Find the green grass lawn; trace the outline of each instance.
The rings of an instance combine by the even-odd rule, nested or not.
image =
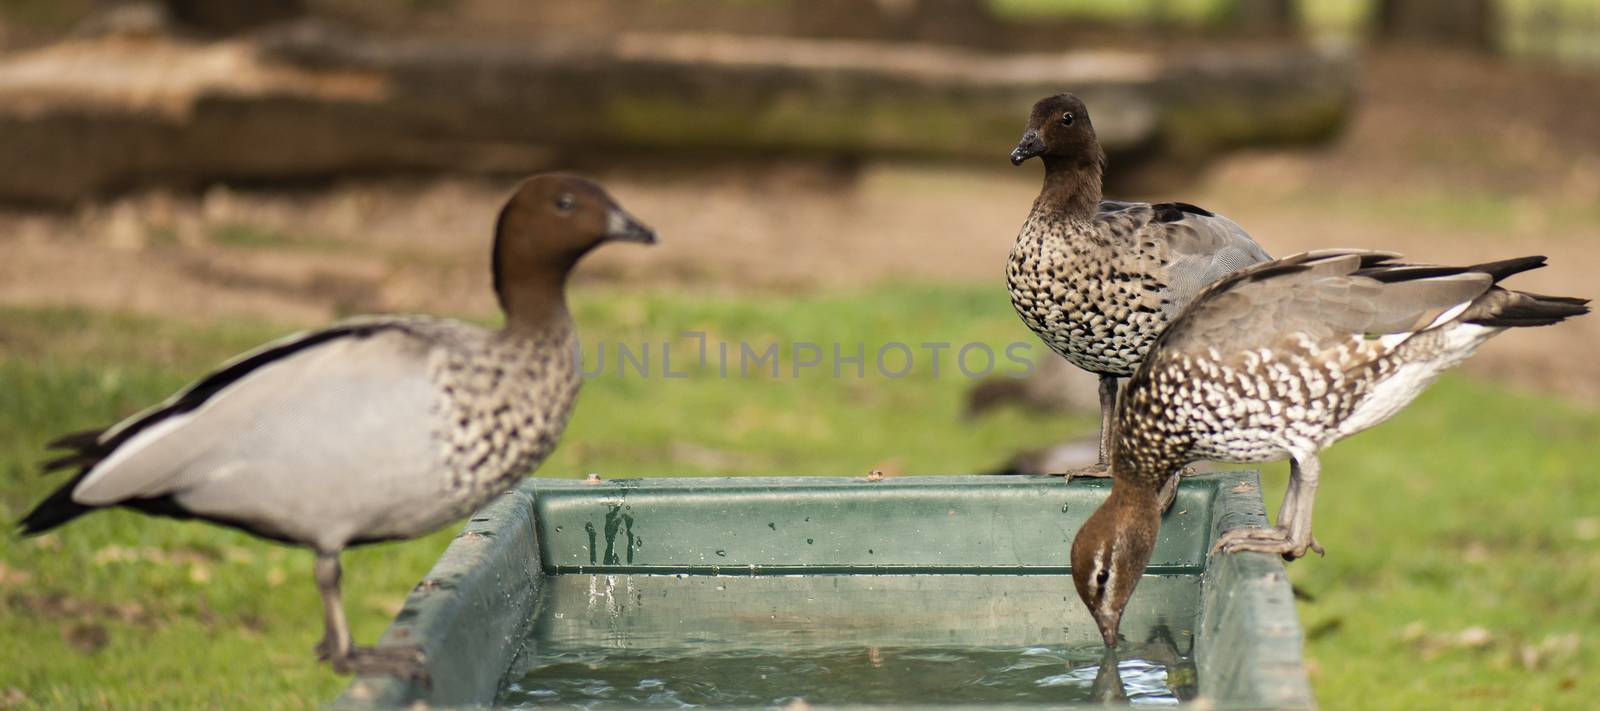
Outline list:
[[[1314,681],[1324,707],[1584,707],[1600,690],[1591,669],[1600,668],[1600,466],[1594,459],[1600,416],[1458,378],[1448,379],[1395,420],[1328,452],[1316,531],[1330,554],[1292,565],[1295,581],[1315,599],[1301,603]],[[956,418],[966,381],[944,356],[942,377],[933,377],[919,344],[930,341],[1031,341],[998,289],[913,287],[804,298],[619,294],[611,287],[577,295],[578,318],[587,344],[606,342],[607,373],[588,384],[567,437],[540,475],[861,474],[875,467],[920,474],[985,471],[1020,449],[1092,432],[1093,417],[1042,418],[1009,411],[969,426]],[[322,632],[308,554],[211,526],[112,512],[93,514],[49,536],[24,540],[5,533],[0,556],[0,707],[20,693],[26,707],[313,707],[335,695],[344,682],[314,662],[310,649]],[[60,310],[0,310],[0,516],[12,522],[60,480],[37,476],[42,441],[62,432],[105,424],[161,398],[222,358],[292,329],[252,324],[207,327]],[[347,555],[347,602],[358,638],[370,643],[454,533],[448,530],[419,541],[368,548]],[[683,331],[706,332],[709,342],[793,343],[867,343],[867,377],[834,379],[830,359],[793,379],[787,354],[777,378],[691,368],[697,342]],[[920,366],[905,378],[875,376],[872,351],[888,340],[913,344]],[[653,377],[616,376],[615,342],[652,342]],[[661,378],[658,348],[672,341],[674,369],[692,370],[687,378]],[[1275,508],[1284,469],[1269,468],[1269,506]]]

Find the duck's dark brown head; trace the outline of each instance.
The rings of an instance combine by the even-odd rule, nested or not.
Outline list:
[[[1022,138],[1010,156],[1012,163],[1018,165],[1033,157],[1039,157],[1045,168],[1043,187],[1034,204],[1034,210],[1057,214],[1068,219],[1086,220],[1093,217],[1101,200],[1105,158],[1083,102],[1072,94],[1060,94],[1042,99],[1035,103]]]
[[[1022,138],[1009,156],[1013,165],[1020,165],[1030,158],[1038,156],[1049,166],[1057,162],[1068,164],[1103,164],[1104,156],[1084,103],[1073,94],[1065,93],[1044,98],[1034,104]]]
[[[1107,646],[1115,646],[1122,615],[1134,590],[1152,555],[1160,522],[1160,507],[1154,495],[1119,482],[1114,485],[1112,493],[1084,524],[1073,541],[1071,552],[1071,569],[1078,594],[1093,616]]]
[[[598,184],[580,177],[560,174],[540,174],[521,182],[498,216],[493,253],[494,288],[510,324],[539,318],[560,306],[564,313],[563,288],[570,271],[584,255],[605,242],[619,241],[652,244],[657,241],[656,233],[623,210]]]

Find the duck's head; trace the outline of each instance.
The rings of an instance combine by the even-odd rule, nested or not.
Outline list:
[[[1070,162],[1099,163],[1104,162],[1104,155],[1099,144],[1085,105],[1076,95],[1064,93],[1043,98],[1034,104],[1022,138],[1009,156],[1013,165],[1020,165],[1030,158],[1040,156],[1048,164],[1054,161]]]
[[[572,268],[586,254],[601,244],[615,241],[654,244],[658,235],[627,212],[599,185],[582,177],[560,174],[540,174],[523,181],[503,207],[497,222],[493,255],[493,273],[496,292],[509,318],[543,312],[542,304],[558,297]]]
[[[1093,616],[1107,646],[1115,646],[1121,618],[1130,598],[1152,555],[1160,522],[1160,508],[1153,495],[1139,495],[1125,485],[1114,485],[1112,493],[1084,524],[1073,541],[1071,552],[1071,569],[1078,594]]]

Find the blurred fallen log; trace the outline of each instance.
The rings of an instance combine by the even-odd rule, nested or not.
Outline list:
[[[440,40],[408,41],[337,33],[314,23],[302,23],[264,34],[212,42],[147,37],[76,40],[0,58],[0,165],[0,201],[60,204],[150,184],[192,186],[217,181],[273,181],[315,179],[354,173],[436,171],[522,172],[605,155],[621,161],[639,152],[685,156],[794,155],[833,158],[907,157],[922,160],[1004,161],[1032,101],[1047,93],[1071,90],[1087,98],[1114,166],[1126,173],[1158,156],[1164,164],[1196,163],[1237,146],[1317,141],[1334,133],[1347,114],[1352,93],[1349,60],[1337,52],[1288,47],[1160,54],[1110,51],[1008,55],[904,44],[698,35],[628,34],[606,40],[540,37],[513,44]]]

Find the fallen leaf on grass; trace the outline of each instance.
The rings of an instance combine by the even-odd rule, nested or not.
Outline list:
[[[1479,626],[1474,626],[1463,630],[1456,636],[1455,643],[1458,646],[1473,649],[1480,649],[1487,648],[1493,641],[1493,636],[1486,628]]]
[[[1575,519],[1573,528],[1575,537],[1581,541],[1592,541],[1600,539],[1600,518],[1590,517]]]
[[[0,587],[7,587],[24,585],[32,580],[32,574],[26,571],[10,568],[0,561]]]
[[[1570,658],[1577,653],[1580,642],[1580,636],[1576,631],[1566,634],[1550,635],[1537,644],[1522,645],[1518,651],[1518,660],[1526,670],[1536,670],[1550,663]]]
[[[1402,640],[1416,645],[1423,660],[1432,660],[1452,649],[1464,649],[1476,651],[1485,650],[1496,644],[1497,640],[1494,634],[1483,626],[1471,626],[1456,633],[1436,634],[1427,634],[1421,622],[1413,622],[1405,627],[1401,633]],[[1501,662],[1510,660],[1502,657]]]
[[[6,688],[0,691],[0,709],[5,709],[20,708],[24,704],[28,702],[28,698],[24,692],[20,689],[14,688]]]
[[[62,545],[59,538],[54,534],[43,534],[31,539],[31,544],[39,549],[49,551],[59,551]]]
[[[1402,641],[1409,642],[1415,642],[1422,639],[1426,633],[1425,625],[1419,621],[1414,621],[1402,628],[1400,635]]]

